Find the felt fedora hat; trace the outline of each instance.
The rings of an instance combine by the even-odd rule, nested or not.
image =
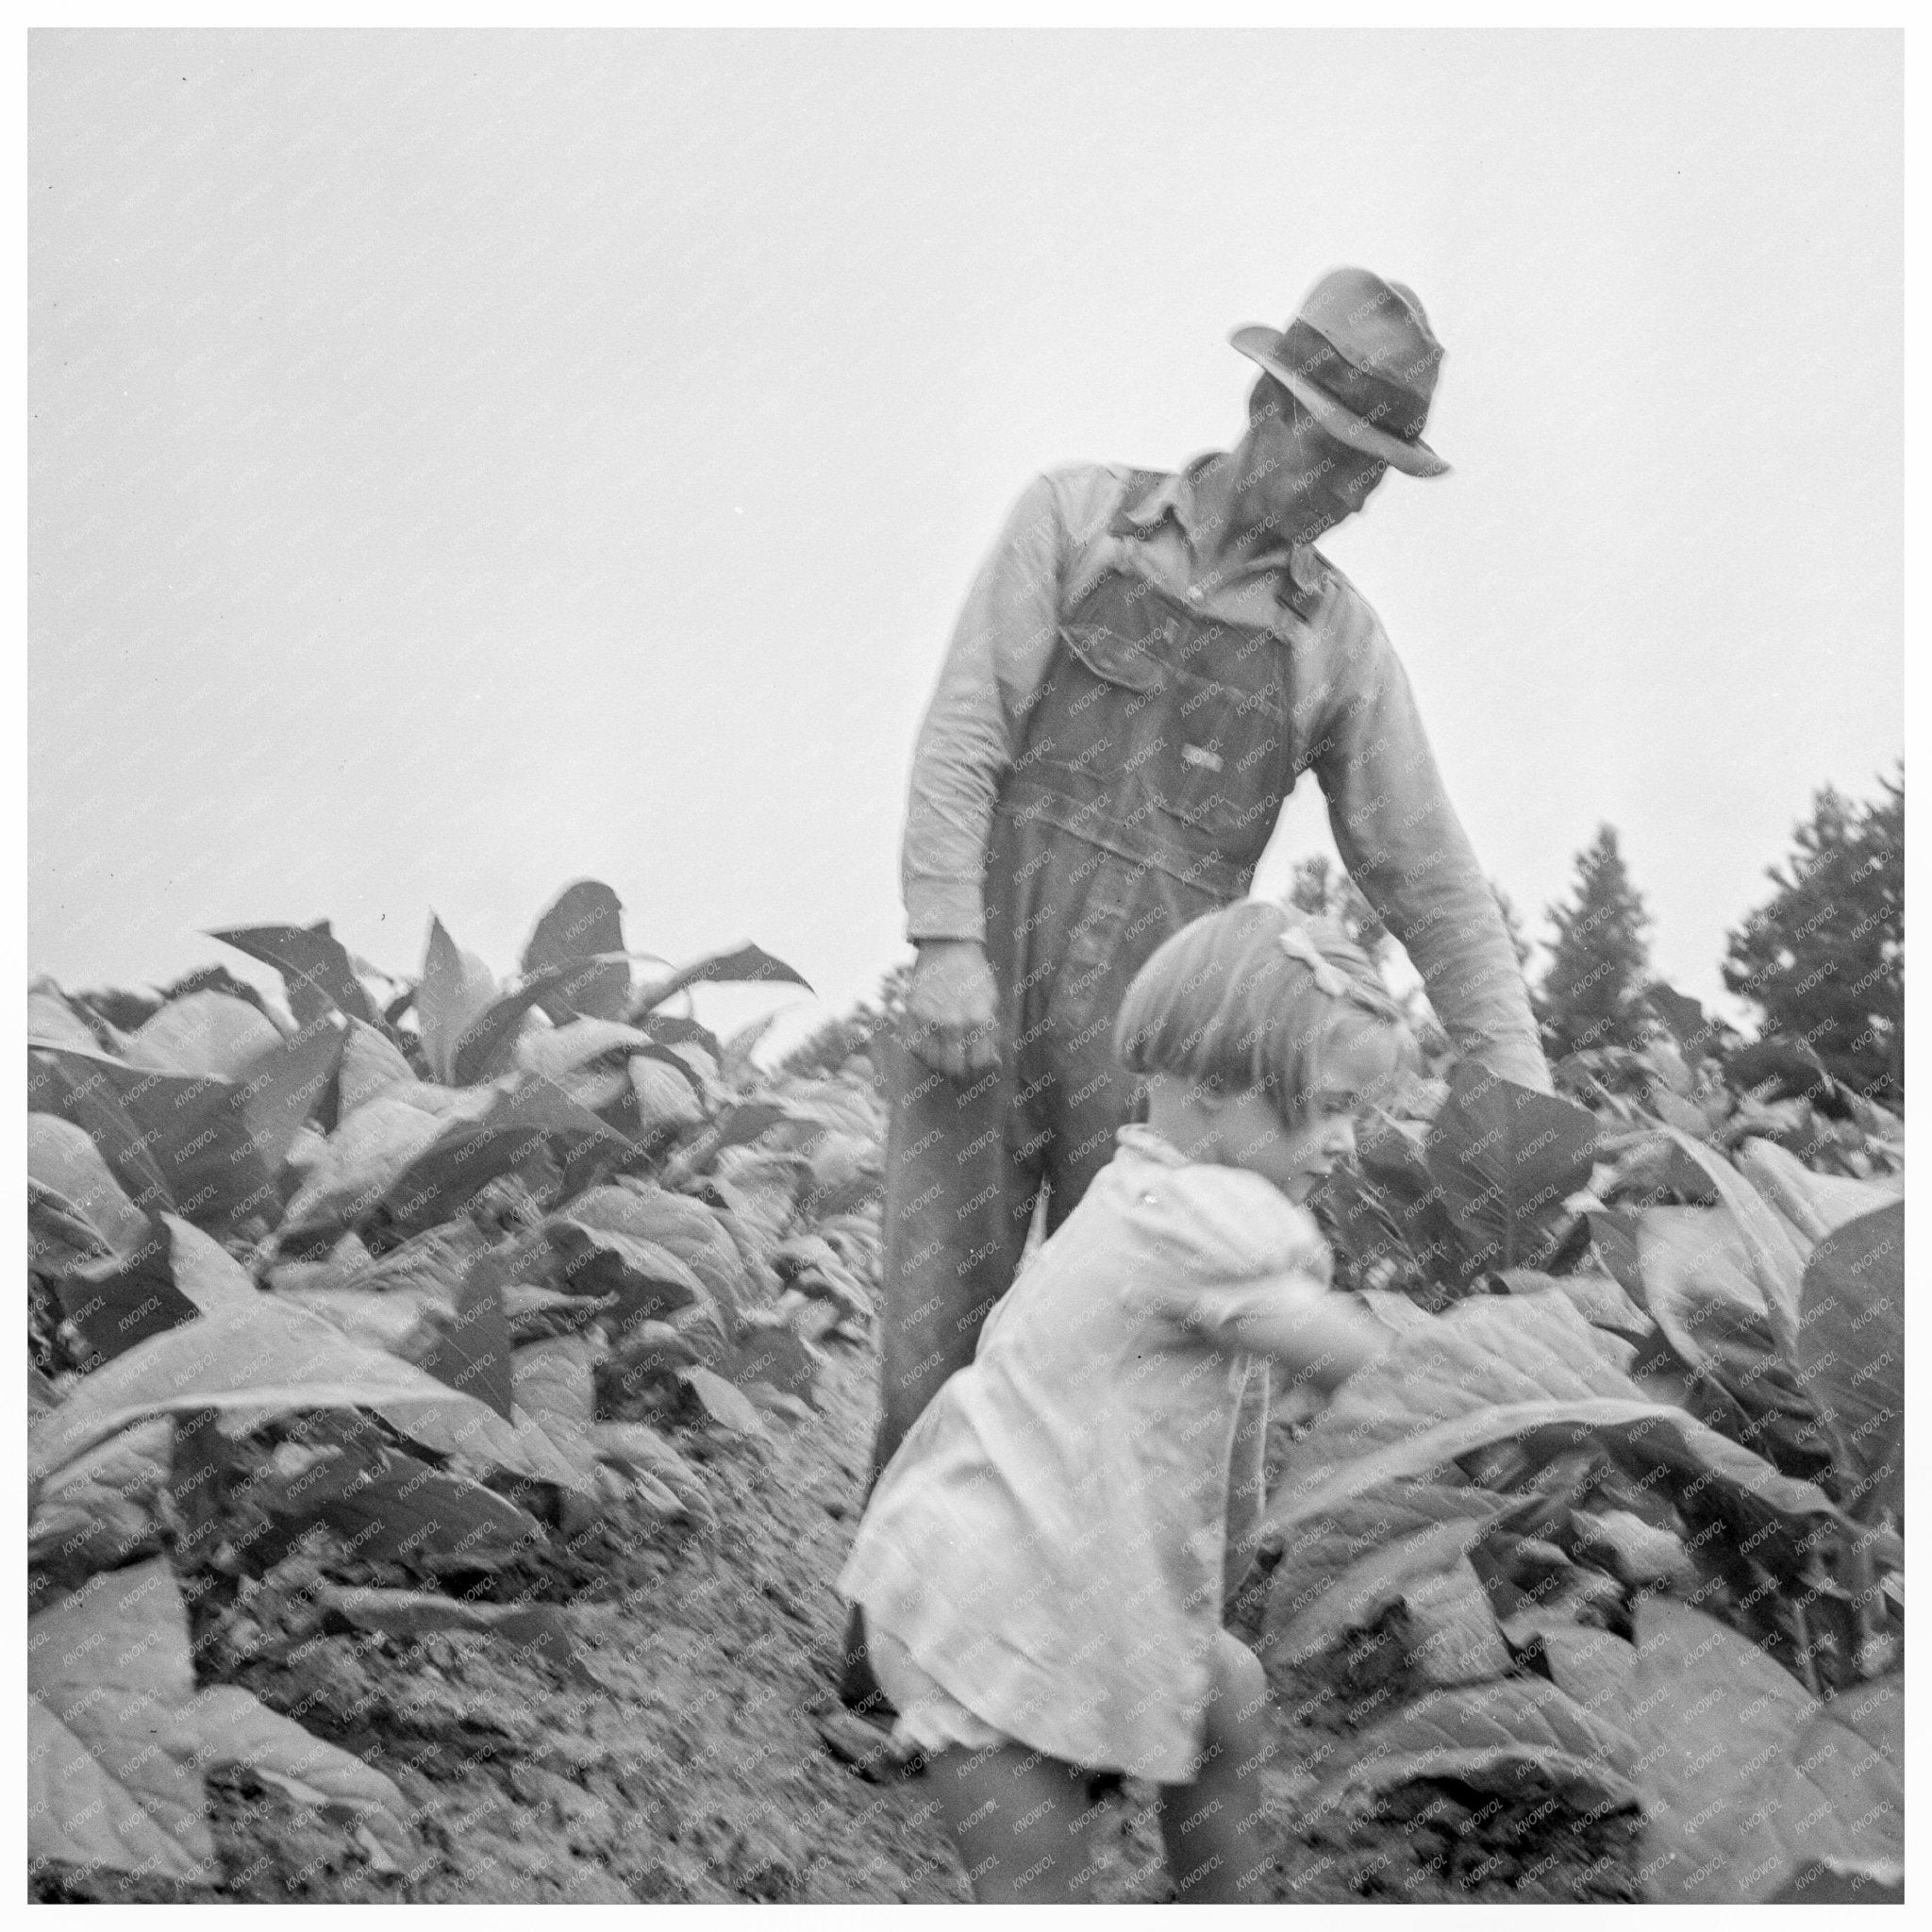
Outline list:
[[[1229,341],[1295,395],[1327,434],[1411,475],[1433,477],[1451,467],[1421,439],[1443,354],[1414,291],[1358,267],[1340,267],[1322,276],[1283,331],[1254,324],[1233,331]]]

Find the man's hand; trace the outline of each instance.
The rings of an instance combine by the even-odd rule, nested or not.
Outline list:
[[[956,1080],[970,1077],[998,1063],[995,1038],[997,995],[993,974],[981,942],[968,940],[928,940],[920,941],[905,1005],[904,1044],[928,1067]]]

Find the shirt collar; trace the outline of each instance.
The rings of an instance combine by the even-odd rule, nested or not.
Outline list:
[[[1202,470],[1224,453],[1208,450],[1191,459],[1182,470],[1168,475],[1135,507],[1122,509],[1123,520],[1142,535],[1152,531],[1165,517],[1172,515],[1190,543],[1193,544],[1196,523],[1193,484]],[[1325,588],[1324,564],[1310,543],[1285,544],[1280,553],[1263,553],[1262,561],[1274,571],[1277,599],[1304,617],[1311,615]]]
[[[1188,1158],[1164,1137],[1144,1123],[1126,1123],[1116,1129],[1116,1149],[1130,1151],[1163,1166],[1177,1167],[1189,1165]]]

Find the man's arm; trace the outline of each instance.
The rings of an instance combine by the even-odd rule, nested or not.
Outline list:
[[[992,811],[1000,785],[1012,764],[1021,720],[1046,674],[1056,632],[1063,527],[1052,480],[1042,475],[1023,492],[969,591],[915,745],[900,870],[910,940],[984,940],[983,872]]]
[[[1499,1075],[1548,1093],[1553,1088],[1518,963],[1498,908],[1440,777],[1406,674],[1372,609],[1346,585],[1336,586],[1344,607],[1326,661],[1326,699],[1312,763],[1326,799],[1336,845],[1351,875],[1422,973],[1431,1001],[1457,1048]]]

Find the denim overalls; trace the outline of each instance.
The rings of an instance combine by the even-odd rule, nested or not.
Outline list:
[[[1158,473],[1135,473],[1109,530],[1114,555],[1062,618],[1051,666],[1024,722],[1022,743],[993,811],[985,875],[986,945],[999,997],[999,1067],[962,1084],[930,1071],[893,1040],[878,1040],[892,1102],[887,1149],[881,1415],[874,1469],[881,1469],[941,1383],[973,1359],[981,1324],[1012,1280],[1044,1182],[1046,1231],[1056,1231],[1114,1151],[1116,1129],[1129,1118],[1138,1081],[1114,1061],[1112,1029],[1125,989],[1149,954],[1189,920],[1242,897],[1297,774],[1288,642],[1280,632],[1209,619],[1141,573],[1131,515],[1165,479]]]

